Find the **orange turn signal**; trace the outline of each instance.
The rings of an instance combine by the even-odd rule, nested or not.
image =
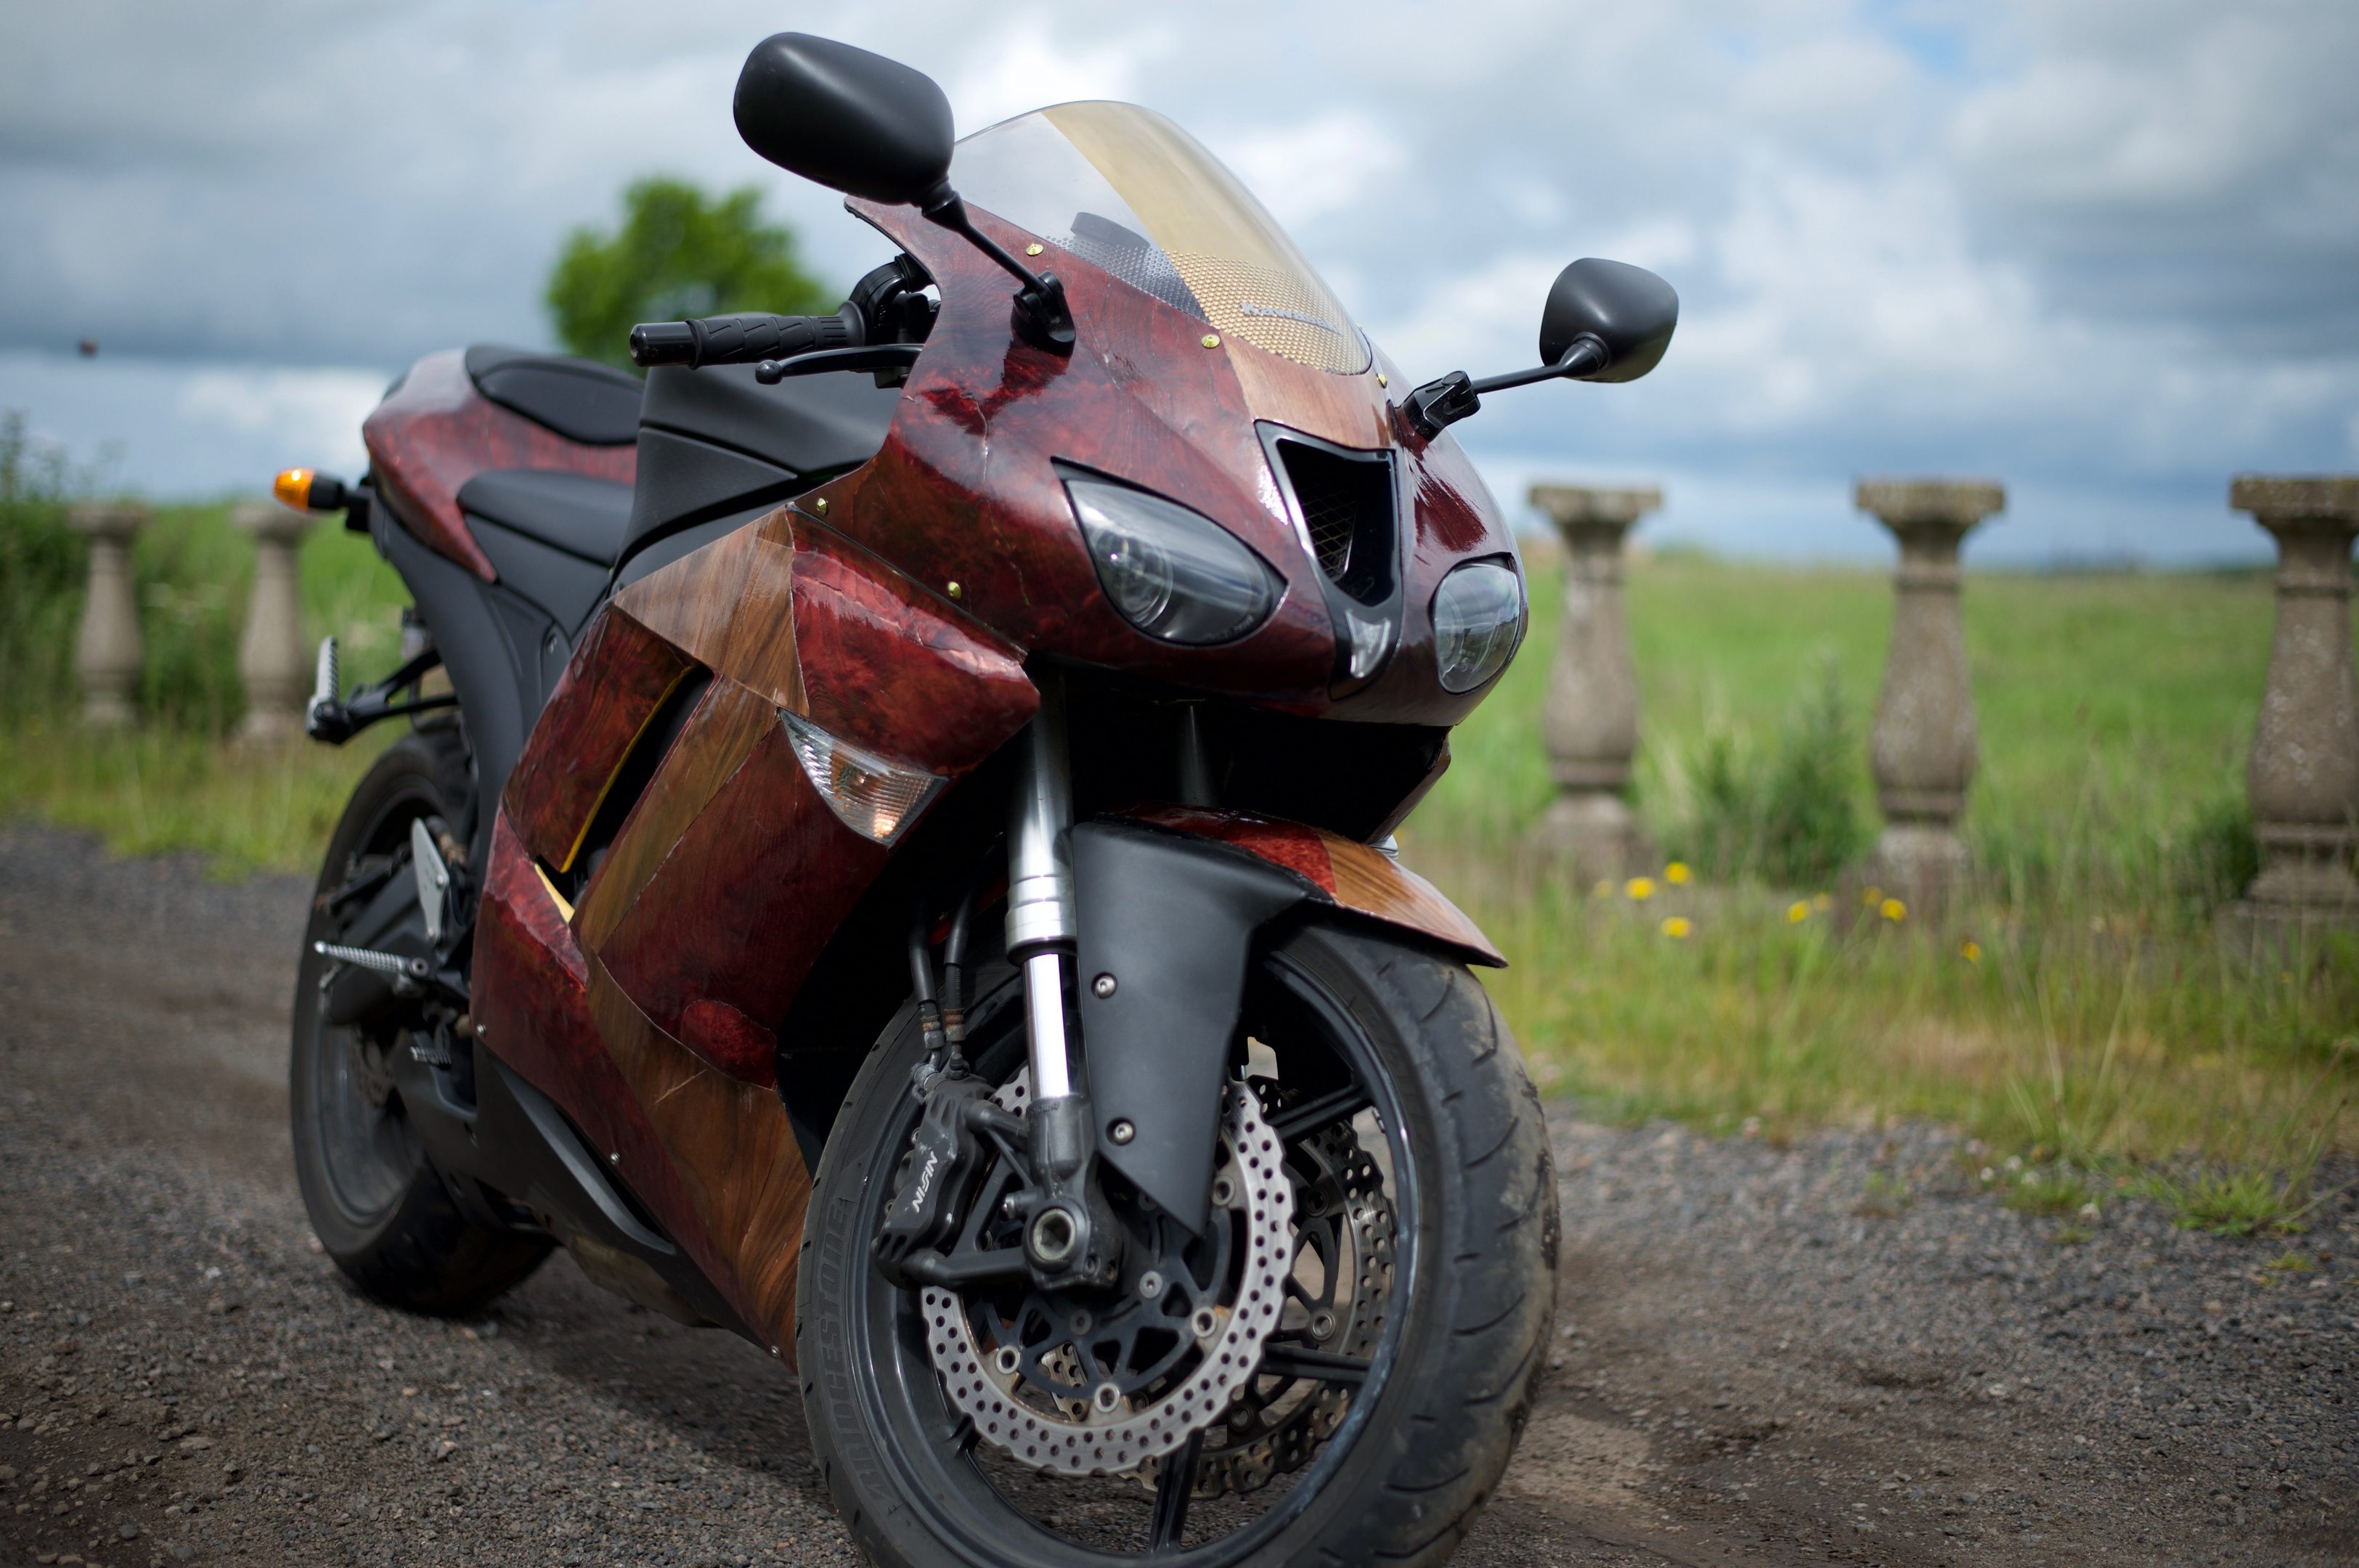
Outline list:
[[[273,494],[281,503],[299,511],[310,511],[314,470],[299,467],[286,470],[277,474],[273,486]]]

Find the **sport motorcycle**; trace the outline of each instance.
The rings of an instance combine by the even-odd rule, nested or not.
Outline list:
[[[895,249],[832,316],[738,315],[641,325],[629,343],[644,373],[486,346],[419,360],[366,419],[361,479],[288,470],[278,494],[366,533],[414,596],[397,669],[346,690],[327,641],[307,728],[326,743],[405,722],[353,793],[317,881],[297,992],[290,1075],[301,1194],[324,1249],[370,1295],[417,1311],[472,1310],[566,1248],[590,1279],[650,1310],[742,1335],[793,1370],[821,1471],[856,1542],[890,1565],[1440,1562],[1503,1473],[1543,1366],[1555,1292],[1556,1193],[1541,1110],[1510,1035],[1470,968],[1503,961],[1478,927],[1397,860],[1392,835],[1449,762],[1449,736],[1515,656],[1528,612],[1514,537],[1449,428],[1496,391],[1549,379],[1632,380],[1661,359],[1678,317],[1671,288],[1634,266],[1575,261],[1549,292],[1533,370],[1408,384],[1238,178],[1169,119],[1123,103],[1066,103],[956,139],[945,95],[916,70],[841,43],[781,33],[754,49],[735,89],[735,124],[761,157],[838,191]]]

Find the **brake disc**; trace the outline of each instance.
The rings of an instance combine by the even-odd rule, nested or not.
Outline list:
[[[1280,1322],[1295,1249],[1290,1230],[1295,1201],[1284,1149],[1264,1118],[1256,1095],[1239,1083],[1223,1089],[1222,1158],[1213,1181],[1213,1224],[1229,1226],[1238,1267],[1226,1300],[1198,1305],[1180,1327],[1192,1340],[1192,1352],[1155,1386],[1128,1393],[1111,1381],[1100,1384],[1090,1400],[1072,1400],[1071,1378],[1093,1363],[1085,1327],[1074,1331],[1066,1343],[1027,1358],[1000,1345],[996,1327],[979,1336],[968,1305],[953,1292],[929,1286],[922,1293],[930,1357],[954,1407],[970,1419],[982,1438],[1022,1464],[1049,1473],[1078,1476],[1128,1473],[1213,1427],[1251,1382],[1266,1339]],[[1021,1097],[1003,1092],[1003,1105]]]
[[[1346,1120],[1299,1140],[1288,1152],[1288,1172],[1296,1199],[1295,1258],[1285,1286],[1289,1301],[1279,1333],[1321,1351],[1368,1359],[1378,1343],[1392,1287],[1397,1222],[1379,1169]],[[1337,1384],[1263,1374],[1250,1381],[1201,1449],[1192,1492],[1199,1498],[1252,1492],[1306,1464],[1338,1427],[1351,1402],[1351,1390]],[[1158,1465],[1149,1465],[1139,1478],[1150,1487],[1157,1484]]]

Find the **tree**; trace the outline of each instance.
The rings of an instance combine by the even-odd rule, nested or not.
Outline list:
[[[618,231],[607,235],[584,225],[570,233],[549,276],[544,299],[560,339],[572,353],[628,367],[627,333],[638,322],[740,311],[823,313],[835,302],[799,263],[791,230],[762,222],[760,189],[745,186],[716,199],[683,179],[650,176],[633,182],[623,194],[624,219]]]

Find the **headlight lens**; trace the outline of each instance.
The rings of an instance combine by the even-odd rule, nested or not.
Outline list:
[[[1275,573],[1255,553],[1210,519],[1169,501],[1112,482],[1071,478],[1065,484],[1103,589],[1122,617],[1144,633],[1170,643],[1201,645],[1241,637],[1266,620],[1277,603],[1281,585]]]
[[[1439,679],[1445,689],[1457,694],[1472,690],[1494,677],[1506,665],[1520,642],[1526,615],[1521,580],[1513,568],[1498,561],[1478,561],[1461,566],[1446,577],[1435,594],[1432,609]]]

